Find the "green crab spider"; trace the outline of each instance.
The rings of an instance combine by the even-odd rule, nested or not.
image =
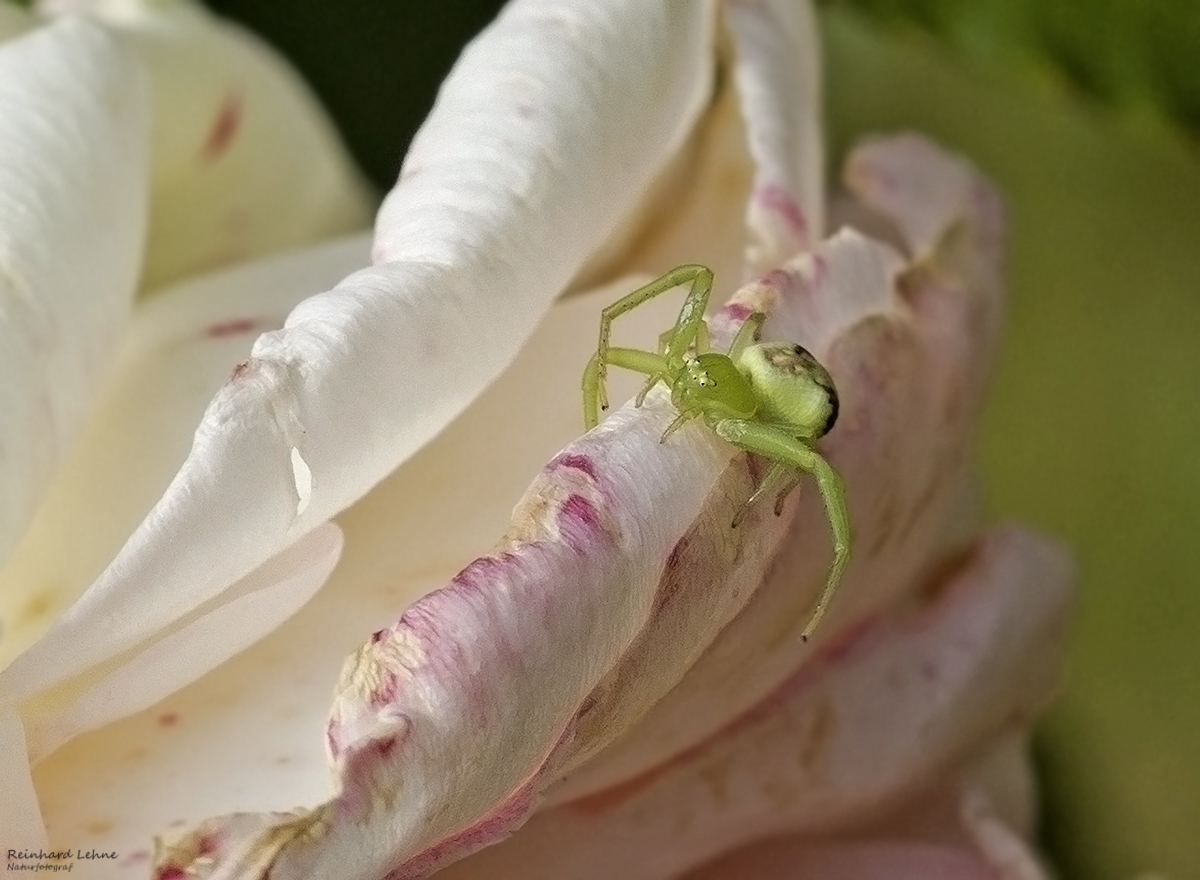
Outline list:
[[[661,436],[661,443],[690,420],[700,417],[714,433],[739,448],[764,457],[773,462],[759,485],[736,514],[731,526],[736,528],[751,505],[766,494],[777,493],[775,512],[780,515],[786,498],[807,473],[815,478],[833,535],[833,559],[825,586],[801,638],[806,641],[823,617],[849,559],[850,529],[842,481],[829,463],[812,446],[833,427],[838,413],[838,399],[830,374],[803,347],[790,343],[756,341],[766,315],[755,312],[743,322],[726,353],[711,352],[705,313],[712,292],[713,272],[702,265],[683,265],[620,299],[602,311],[598,345],[585,370],[582,381],[585,425],[589,430],[599,422],[599,409],[607,410],[606,375],[610,364],[649,376],[634,402],[639,407],[651,389],[662,381],[669,389],[678,414]],[[611,324],[617,317],[662,294],[685,285],[691,286],[674,327],[661,335],[658,352],[610,346]]]

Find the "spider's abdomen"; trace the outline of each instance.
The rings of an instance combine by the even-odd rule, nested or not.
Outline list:
[[[737,365],[752,386],[758,399],[757,421],[794,428],[799,436],[819,438],[832,428],[838,414],[838,398],[832,379],[823,366],[804,348],[793,343],[771,342],[751,345],[742,353]]]

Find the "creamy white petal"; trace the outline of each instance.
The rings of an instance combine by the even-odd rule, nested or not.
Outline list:
[[[6,623],[0,646],[0,667],[37,641],[106,566],[164,489],[187,454],[195,428],[210,398],[248,353],[257,334],[280,326],[297,301],[328,286],[367,258],[370,238],[359,236],[300,252],[285,254],[178,286],[142,303],[135,312],[111,382],[82,431],[79,442],[48,489],[42,505],[7,566],[0,570],[0,616]],[[51,681],[68,677],[82,668],[61,669],[77,645],[53,631],[27,655],[0,675],[3,691],[18,687],[23,663]],[[137,595],[131,605],[118,611],[115,618],[100,616],[79,622],[102,660],[120,651],[104,652],[108,626],[121,626],[121,615],[139,616]]]
[[[819,39],[815,11],[810,4],[783,0],[758,0],[752,3],[727,2],[724,6],[734,45],[735,59],[734,76],[739,95],[749,148],[755,164],[755,181],[746,219],[750,237],[746,254],[746,276],[754,277],[782,264],[805,248],[813,246],[824,235],[825,209]]]
[[[31,750],[30,761],[36,761],[76,735],[151,706],[261,639],[301,608],[326,581],[342,549],[341,530],[331,523],[322,525],[193,614],[161,634],[131,657],[121,657],[76,685],[69,704],[53,712],[32,714],[28,738],[37,750]]]
[[[147,101],[141,71],[98,26],[82,21],[65,21],[0,45],[0,117],[5,125],[0,150],[0,444],[0,565],[5,561],[27,525],[50,478],[68,450],[109,368],[130,309],[144,235],[147,182]]]
[[[12,668],[8,683],[25,695],[125,649],[205,601],[360,496],[460,412],[514,355],[574,271],[688,133],[711,87],[713,14],[710,5],[615,1],[606,4],[516,3],[468,50],[444,90],[381,217],[376,238],[376,265],[296,307],[282,331],[265,334],[204,414],[190,456],[163,497],[116,558],[52,634]],[[291,451],[298,450],[312,474],[311,498],[300,515]],[[70,661],[41,663],[70,643]]]
[[[51,12],[85,14],[102,22],[149,71],[151,87],[152,178],[150,220],[142,279],[142,290],[153,290],[187,275],[367,227],[374,200],[318,101],[300,77],[274,49],[242,28],[211,15],[201,4],[179,0],[91,0],[45,5]]]
[[[12,710],[0,712],[0,816],[5,836],[4,846],[22,849],[42,849],[48,842],[38,807],[37,793],[32,781],[25,734],[20,717]]]

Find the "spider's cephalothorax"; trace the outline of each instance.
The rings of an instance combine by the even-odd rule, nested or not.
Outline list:
[[[746,319],[725,354],[709,351],[709,335],[704,316],[712,288],[713,273],[702,265],[682,266],[617,301],[602,312],[598,349],[587,365],[583,380],[585,423],[589,429],[598,423],[599,409],[607,409],[606,375],[609,364],[643,373],[649,377],[635,401],[640,406],[647,393],[661,381],[668,386],[678,414],[661,436],[664,442],[687,421],[699,417],[720,437],[749,452],[763,456],[773,462],[757,488],[735,516],[732,524],[736,529],[749,507],[763,495],[776,494],[776,514],[804,474],[811,473],[819,487],[834,537],[834,556],[825,587],[801,638],[807,639],[821,618],[837,586],[849,555],[850,530],[842,483],[835,470],[813,449],[813,443],[832,429],[838,415],[838,399],[831,376],[805,348],[792,343],[754,341],[766,316],[757,312]],[[659,352],[610,346],[611,322],[618,316],[663,293],[686,284],[691,287],[675,326],[662,335]]]

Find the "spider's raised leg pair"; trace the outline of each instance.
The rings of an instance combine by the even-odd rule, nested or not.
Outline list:
[[[737,528],[747,508],[765,494],[778,492],[776,513],[805,473],[814,475],[833,534],[834,556],[825,587],[801,638],[807,639],[823,616],[849,558],[850,531],[842,481],[834,469],[815,451],[813,444],[833,427],[838,411],[837,395],[830,375],[803,347],[793,344],[755,341],[765,316],[757,312],[747,318],[725,354],[711,351],[704,315],[712,292],[713,273],[701,265],[685,265],[630,293],[602,311],[598,348],[586,367],[583,379],[585,424],[589,429],[598,423],[599,410],[608,408],[605,380],[610,364],[649,376],[635,402],[640,405],[651,388],[660,381],[667,385],[678,414],[662,435],[663,442],[682,425],[698,416],[719,436],[741,449],[770,459],[773,465],[731,524]],[[659,352],[616,347],[610,345],[612,322],[621,315],[662,294],[684,285],[691,286],[674,327],[661,335]]]

